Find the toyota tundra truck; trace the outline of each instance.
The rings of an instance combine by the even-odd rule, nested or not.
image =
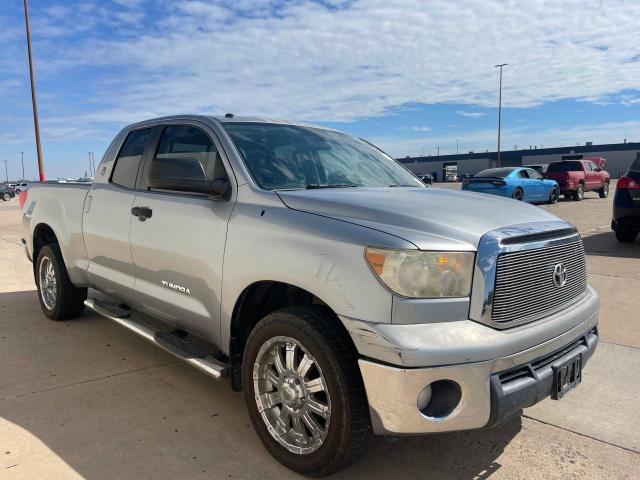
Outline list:
[[[125,127],[107,148],[92,184],[54,183],[33,184],[22,209],[23,242],[33,267],[42,312],[53,321],[75,318],[87,308],[125,327],[217,379],[228,376],[231,389],[243,392],[253,426],[268,451],[283,464],[306,475],[321,476],[340,470],[365,453],[373,435],[428,434],[493,427],[547,397],[559,400],[582,382],[582,371],[598,344],[598,296],[587,283],[583,242],[574,227],[542,209],[505,198],[427,187],[401,165],[368,142],[337,131],[300,124],[227,114],[223,117],[178,116],[155,119]]]
[[[606,160],[600,157],[575,160],[566,160],[550,163],[547,168],[544,177],[558,182],[561,191],[567,199],[572,199],[576,201],[581,201],[586,191],[597,191],[600,198],[608,198],[610,182],[610,174],[602,168]]]

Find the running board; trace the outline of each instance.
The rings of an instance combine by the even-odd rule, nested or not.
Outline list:
[[[166,341],[166,334],[155,330],[144,324],[131,318],[130,312],[124,308],[96,299],[86,299],[84,305],[100,315],[117,323],[142,337],[166,351],[194,366],[204,372],[216,378],[224,377],[228,374],[229,367],[215,358],[207,354],[200,357],[191,355],[185,356],[184,351],[178,348],[174,348],[173,342]]]

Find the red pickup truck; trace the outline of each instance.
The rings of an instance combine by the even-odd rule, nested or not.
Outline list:
[[[572,198],[577,201],[582,200],[585,191],[597,191],[601,198],[607,198],[609,191],[610,177],[609,173],[602,168],[606,160],[600,157],[575,160],[566,160],[550,163],[544,176],[557,181],[561,191],[566,198]]]

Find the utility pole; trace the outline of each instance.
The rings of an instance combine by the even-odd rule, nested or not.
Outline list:
[[[437,146],[437,156],[440,156],[440,148],[441,147]]]
[[[5,170],[6,180],[7,184],[9,182],[8,171],[8,166],[7,168],[8,161],[6,160],[4,160],[5,166]]]
[[[499,98],[498,133],[497,156],[497,167],[499,168],[501,164],[500,159],[500,154],[501,132],[501,107],[502,85],[502,79],[503,67],[509,65],[505,63],[503,64],[494,65],[494,69],[499,67],[500,71],[499,90]]]
[[[27,179],[25,179],[24,166],[24,152],[22,151],[18,153],[22,154],[21,155],[22,173],[22,179],[23,181]]]
[[[39,173],[39,179],[42,183],[45,179],[44,174],[39,124],[37,105],[35,82],[30,35],[30,27],[28,11],[28,1],[24,0],[24,5],[25,23],[29,65],[32,105],[33,109],[34,125]]]
[[[460,140],[456,139],[456,156],[460,155],[459,154],[459,141]]]

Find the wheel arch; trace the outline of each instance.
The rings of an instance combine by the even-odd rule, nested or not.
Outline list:
[[[59,240],[53,228],[46,223],[38,223],[34,229],[32,238],[33,252],[32,254],[34,269],[38,258],[38,255],[42,247],[50,243],[55,243],[59,245]]]
[[[229,343],[229,357],[231,377],[231,384],[234,391],[242,391],[242,361],[247,338],[257,323],[267,315],[282,308],[301,305],[319,305],[327,308],[332,314],[331,316],[336,333],[347,338],[355,350],[355,346],[345,327],[333,309],[318,296],[307,290],[292,284],[280,281],[268,280],[261,280],[248,285],[242,292],[236,300],[231,317]]]

